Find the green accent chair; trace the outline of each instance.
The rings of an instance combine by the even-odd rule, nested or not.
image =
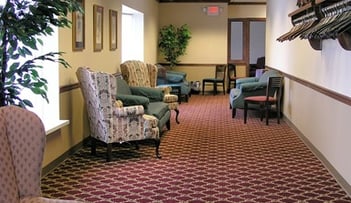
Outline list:
[[[281,76],[278,71],[274,70],[268,70],[263,73],[260,77],[251,77],[241,78],[236,80],[236,88],[232,88],[230,91],[229,98],[230,109],[232,110],[232,118],[235,118],[236,114],[236,109],[244,109],[244,98],[246,97],[253,96],[266,95],[266,90],[268,82],[269,77],[277,77]],[[260,107],[256,104],[252,104],[247,107],[251,109],[254,108],[258,108]]]

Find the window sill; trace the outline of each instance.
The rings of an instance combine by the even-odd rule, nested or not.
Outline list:
[[[59,121],[44,122],[45,129],[46,135],[48,135],[56,131],[57,130],[58,130],[65,126],[69,125],[70,121],[68,120],[57,120]]]

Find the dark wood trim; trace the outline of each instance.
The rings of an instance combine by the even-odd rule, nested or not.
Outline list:
[[[77,83],[73,84],[67,85],[60,87],[60,93],[62,93],[70,91],[76,89],[80,87],[79,84],[80,83]]]
[[[314,90],[320,93],[330,97],[343,103],[347,105],[351,106],[351,97],[346,96],[331,90],[317,85],[310,82],[296,77],[287,73],[285,73],[277,69],[267,66],[266,66],[267,68],[276,70],[280,72],[283,76],[288,78],[298,83]]]
[[[159,0],[160,3],[228,3],[228,0]]]
[[[230,2],[227,4],[232,5],[266,5],[266,2]]]
[[[266,2],[257,1],[255,2],[230,2],[230,0],[155,0],[158,1],[160,3],[228,3],[228,5],[266,5]]]
[[[177,66],[214,66],[219,64],[220,63],[208,64],[203,64],[189,63],[180,63],[182,64],[177,64]],[[157,63],[164,66],[169,66],[169,63]]]

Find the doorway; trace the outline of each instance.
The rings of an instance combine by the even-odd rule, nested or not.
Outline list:
[[[250,64],[256,64],[258,58],[265,56],[265,18],[239,18],[235,19],[228,19],[228,63],[236,64],[238,75],[243,76],[249,76],[249,70]]]

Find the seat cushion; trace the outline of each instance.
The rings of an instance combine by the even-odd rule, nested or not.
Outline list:
[[[159,119],[160,119],[165,115],[168,110],[169,112],[169,108],[167,104],[163,102],[154,102],[150,103],[147,110],[146,109],[146,114],[152,115]]]
[[[147,87],[135,87],[131,86],[130,89],[133,95],[137,95],[147,97],[150,101],[151,102],[158,102],[163,100],[164,95],[161,89],[157,88]]]
[[[245,101],[254,102],[265,102],[266,100],[266,96],[252,96],[244,98]],[[275,98],[273,97],[268,97],[268,101],[270,102],[274,102],[275,100]]]
[[[147,109],[150,102],[148,98],[143,96],[133,95],[122,94],[118,94],[117,96],[116,94],[116,100],[121,100],[123,104],[123,106],[128,106],[141,105],[145,108],[143,109]]]

